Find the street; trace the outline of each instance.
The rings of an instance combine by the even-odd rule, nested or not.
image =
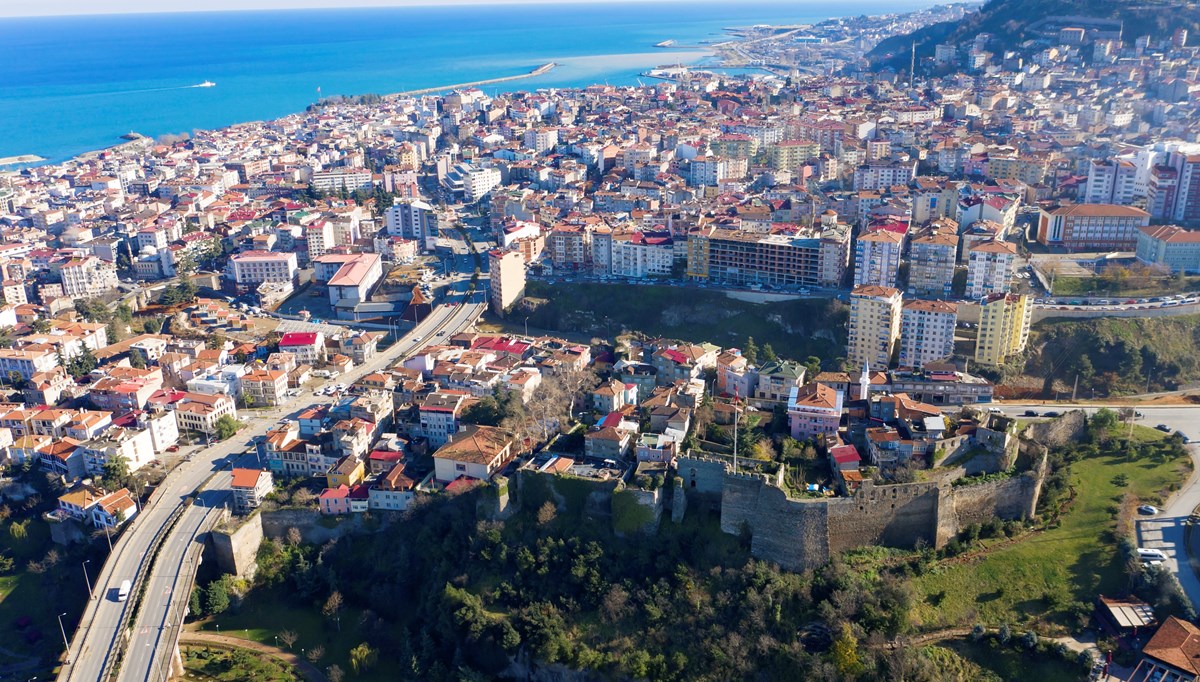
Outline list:
[[[1200,581],[1188,562],[1184,537],[1187,521],[1200,502],[1200,445],[1194,442],[1186,446],[1193,460],[1193,471],[1178,491],[1170,497],[1156,516],[1140,518],[1137,523],[1138,547],[1160,549],[1168,558],[1163,564],[1177,577],[1184,591],[1195,607],[1200,611]],[[1151,428],[1161,423],[1173,431],[1181,431],[1193,441],[1200,440],[1200,407],[1184,406],[1131,406],[1144,414],[1137,423]],[[1043,413],[1049,409],[1061,412],[1078,408],[1092,415],[1099,407],[1094,405],[1048,404],[1033,403],[1029,404],[1004,403],[996,405],[1008,416],[1021,416],[1027,408]],[[1121,406],[1107,406],[1117,410]]]

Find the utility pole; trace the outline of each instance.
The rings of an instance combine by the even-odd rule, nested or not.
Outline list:
[[[735,425],[733,443],[733,461],[734,473],[738,472],[737,448],[738,446],[738,431],[740,419],[740,412],[736,397],[735,398],[734,406],[735,412]]]
[[[1072,396],[1071,398],[1072,402],[1075,402],[1078,387],[1079,379],[1078,373],[1075,378],[1074,384],[1072,392]]]
[[[909,89],[912,89],[915,81],[915,40],[911,47],[910,72]]]
[[[65,627],[63,626],[62,617],[67,615],[66,613],[58,614],[58,621],[62,635],[66,652],[66,664],[70,664],[70,648],[69,643],[65,634]]]

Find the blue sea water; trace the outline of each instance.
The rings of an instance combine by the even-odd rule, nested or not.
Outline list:
[[[652,45],[671,38],[685,45],[721,38],[723,27],[767,23],[810,23],[831,17],[906,11],[929,5],[928,0],[882,0],[758,2],[433,6],[391,8],[159,14],[0,19],[0,157],[32,153],[55,161],[120,142],[117,137],[132,130],[154,136],[272,118],[300,110],[321,95],[395,92],[522,73],[551,60],[561,65],[546,75],[496,85],[488,91],[580,86],[596,83],[632,84],[640,72],[659,64],[703,61],[704,55],[693,50],[663,50]],[[187,87],[207,80],[217,82],[216,88]]]

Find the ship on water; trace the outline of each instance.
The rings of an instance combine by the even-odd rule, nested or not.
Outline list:
[[[214,87],[216,86],[216,83],[211,81],[206,80],[201,83],[194,86],[193,87],[203,88]]]

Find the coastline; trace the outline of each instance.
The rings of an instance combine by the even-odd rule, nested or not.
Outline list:
[[[514,81],[547,74],[559,65],[554,62],[548,62],[525,73],[448,85],[417,89],[383,95],[383,99],[392,99],[409,96],[429,94],[446,91]]]
[[[48,160],[44,158],[33,154],[20,155],[0,158],[0,167],[11,166],[44,162]]]

